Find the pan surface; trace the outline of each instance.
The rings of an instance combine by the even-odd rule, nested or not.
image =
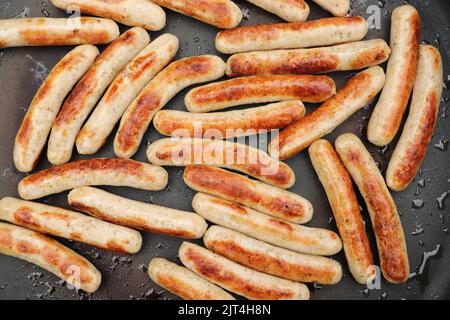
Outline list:
[[[392,285],[382,280],[378,289],[370,290],[356,283],[349,273],[343,252],[334,257],[343,264],[344,274],[342,281],[336,286],[311,286],[311,299],[450,299],[450,247],[449,243],[450,201],[447,197],[450,193],[450,166],[447,140],[450,134],[450,121],[447,109],[450,92],[445,88],[437,129],[419,175],[406,191],[394,194],[402,219],[406,235],[412,272],[416,273],[405,285]],[[150,282],[145,269],[152,257],[159,256],[178,262],[177,252],[182,240],[144,233],[144,246],[138,255],[126,256],[105,252],[87,245],[61,240],[64,243],[89,259],[103,274],[103,282],[99,290],[91,296],[71,289],[54,276],[39,268],[14,258],[0,255],[0,299],[170,299],[177,298]],[[17,196],[17,184],[24,175],[17,172],[13,166],[12,155],[14,138],[28,106],[37,90],[49,71],[70,48],[66,47],[12,48],[0,50],[0,196]],[[450,85],[450,43],[448,37],[450,29],[450,2],[442,0],[429,1],[419,0],[409,2],[419,10],[423,20],[422,41],[438,46],[443,56],[445,81]],[[311,165],[306,151],[286,161],[296,171],[297,181],[292,190],[310,200],[315,206],[315,217],[309,225],[337,230],[323,189]],[[214,41],[217,29],[190,18],[166,10],[169,22],[163,31],[179,36],[181,48],[177,58],[203,54],[215,54]],[[191,203],[194,192],[184,185],[181,168],[168,168],[170,175],[169,188],[160,192],[148,192],[125,188],[104,188],[125,197],[185,210],[192,210]],[[389,38],[391,10],[406,1],[400,0],[352,0],[351,15],[361,15],[369,19],[373,28],[367,38]],[[66,13],[57,9],[47,0],[36,1],[26,0],[0,0],[0,18],[27,17],[66,17]],[[354,116],[327,137],[332,142],[341,133],[352,132],[363,138],[374,102]],[[278,18],[244,1],[236,1],[244,13],[243,25],[278,22]],[[394,143],[384,150],[373,147],[364,139],[380,166],[384,171],[393,149]],[[47,203],[67,208],[67,192],[39,200]],[[167,108],[183,110],[185,90],[168,104]],[[310,20],[329,15],[309,0],[311,7]],[[375,257],[376,249],[367,211],[363,206],[363,212]],[[96,157],[114,157],[111,139]],[[348,80],[352,73],[331,74],[339,87]],[[153,142],[162,137],[152,128],[147,133],[144,141]],[[145,161],[145,142],[134,159]],[[49,167],[49,163],[42,157],[38,170]],[[308,105],[308,111],[313,110],[316,106]],[[156,37],[159,33],[151,33],[152,40]],[[73,159],[81,159],[78,154]]]

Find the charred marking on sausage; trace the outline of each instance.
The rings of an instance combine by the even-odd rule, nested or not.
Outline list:
[[[23,254],[38,254],[40,251],[34,244],[28,241],[24,240],[20,240],[16,242],[16,247],[17,251]]]
[[[109,251],[118,252],[118,253],[127,254],[129,253],[129,251],[125,249],[122,245],[112,240],[109,240],[104,248],[105,249]]]
[[[270,224],[278,229],[283,229],[288,232],[293,232],[294,230],[293,226],[291,224],[281,220],[273,218],[270,218],[269,221]]]
[[[242,215],[247,215],[248,213],[248,212],[246,208],[232,202],[231,202],[217,198],[212,198],[211,201],[212,202],[221,206],[227,207],[228,208],[232,210],[236,213]]]
[[[351,65],[349,66],[353,69],[360,69],[366,66],[375,64],[388,58],[389,53],[382,47],[380,45],[379,47],[361,51],[356,60],[352,61]]]
[[[181,297],[186,300],[197,300],[201,299],[204,300],[208,300],[212,298],[209,292],[205,290],[203,292],[197,288],[191,286],[181,279],[166,273],[161,274],[157,274],[156,278],[159,284],[164,287],[171,292]]]
[[[18,143],[24,146],[24,147],[28,146],[30,141],[31,141],[31,136],[33,133],[33,127],[31,119],[32,119],[32,115],[31,114],[27,114],[24,119],[18,133],[17,137]]]
[[[7,248],[12,248],[13,244],[13,241],[11,236],[11,232],[8,228],[4,227],[0,227],[0,246]]]
[[[25,206],[19,208],[14,212],[13,217],[14,215],[14,220],[19,224],[27,227],[36,228],[41,228],[41,225],[38,220],[34,218],[34,211],[32,208]]]

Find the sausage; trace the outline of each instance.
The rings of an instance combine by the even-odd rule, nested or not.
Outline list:
[[[128,254],[133,254],[138,252],[142,245],[142,238],[139,232],[86,216],[80,213],[42,204],[8,197],[0,200],[0,220],[5,221],[31,229],[39,232],[89,244],[106,250]]]
[[[149,125],[152,120],[154,115],[161,109],[177,94],[186,87],[199,83],[211,81],[222,77],[225,73],[226,66],[222,59],[216,56],[206,55],[186,58],[172,63],[157,75],[141,92],[138,96],[127,109],[121,120],[119,129],[116,135],[114,143],[114,149],[117,156],[124,158],[130,158],[135,154]]]
[[[79,186],[96,185],[127,186],[152,191],[165,189],[168,181],[168,173],[162,168],[148,164],[126,159],[112,158],[96,158],[98,159],[81,160],[53,167],[39,172],[22,179],[18,187],[19,196],[26,200],[31,200],[40,198],[72,189]]]
[[[365,225],[361,214],[359,205],[350,176],[335,151],[332,145],[326,140],[320,140],[312,144],[308,151],[314,168],[327,194],[341,238],[342,238],[344,250],[350,271],[357,282],[363,284],[369,283],[375,276],[373,267],[374,263],[369,241],[365,229]]]
[[[66,163],[70,160],[76,137],[85,121],[96,104],[115,77],[130,60],[149,43],[149,35],[143,28],[132,28],[126,32],[105,49],[68,97],[64,103],[61,110],[53,124],[48,144],[47,156],[49,161],[54,165]]]
[[[405,189],[411,182],[419,169],[420,165],[424,158],[427,150],[428,145],[431,140],[437,120],[443,87],[443,72],[442,59],[438,50],[432,46],[422,45],[420,47],[417,75],[414,88],[410,110],[403,132],[391,158],[387,171],[386,176],[387,185],[394,191],[400,191]]]
[[[346,16],[350,9],[350,0],[312,0],[325,10],[338,17]]]
[[[304,0],[246,0],[251,3],[261,8],[278,16],[286,21],[291,22],[305,21],[308,17],[310,12],[310,8]]]
[[[232,261],[195,244],[184,242],[179,250],[179,256],[183,264],[188,268],[202,277],[232,292],[252,300],[309,300],[309,289],[303,284],[294,282],[249,269]]]
[[[88,260],[54,240],[39,233],[20,227],[0,222],[0,253],[21,259],[34,264],[54,274],[76,288],[91,293],[96,291],[99,287],[101,283],[101,274]]]
[[[386,61],[389,57],[390,53],[390,49],[386,42],[382,39],[375,39],[328,47],[305,49],[260,51],[236,54],[230,57],[227,62],[227,76],[232,77],[259,75],[305,74],[314,74],[341,71],[356,70],[380,64]]]
[[[95,46],[89,45],[81,45],[71,51],[55,66],[41,86],[30,105],[18,132],[16,136],[14,150],[14,162],[17,169],[22,172],[30,172],[36,167],[40,156],[44,148],[54,120],[56,117],[65,98],[70,91],[86,72],[99,54],[98,50]]]
[[[339,263],[331,259],[317,256],[312,256],[298,253],[277,247],[258,240],[254,239],[243,234],[229,229],[217,226],[212,226],[207,231],[203,239],[206,247],[212,251],[240,264],[256,270],[289,280],[300,282],[311,282],[328,285],[336,284],[341,280],[342,274],[342,269]]]
[[[251,208],[274,217],[295,223],[303,224],[308,222],[312,219],[313,213],[313,206],[309,201],[294,193],[275,187],[256,181],[235,173],[215,167],[198,165],[200,166],[186,166],[183,177],[186,184],[191,188],[199,192],[205,193],[231,201]]]
[[[367,131],[367,135],[370,142],[381,147],[388,145],[396,135],[398,131],[409,100],[416,76],[419,50],[420,32],[421,23],[419,14],[415,8],[409,5],[404,5],[395,9],[392,14],[391,39],[391,44],[392,53],[388,63],[386,74],[386,83],[379,100],[370,119]]]
[[[94,154],[102,147],[127,108],[149,81],[155,77],[174,57],[179,47],[179,41],[176,36],[169,34],[164,34],[156,39],[135,57],[122,71],[115,79],[90,117],[78,135],[76,141],[77,150],[81,154]]]
[[[206,137],[213,133],[216,139],[219,133],[225,139],[248,136],[257,134],[262,131],[266,132],[270,130],[280,129],[298,121],[303,118],[306,112],[305,108],[302,102],[298,100],[270,104],[270,105],[243,110],[222,112],[204,114],[170,110],[164,110],[160,111],[156,114],[153,122],[156,130],[163,135],[171,136],[192,137]]]
[[[202,217],[194,213],[177,210],[140,202],[117,196],[99,189],[88,187],[78,187],[71,191],[68,196],[69,205],[79,211],[84,212],[98,218],[112,223],[129,227],[135,229],[172,236],[193,239],[197,239],[202,237],[206,230],[207,224]]]
[[[337,233],[323,229],[313,228],[298,225],[275,218],[226,200],[200,193],[194,197],[192,204],[195,211],[209,221],[213,223],[245,234],[249,236],[265,242],[297,252],[314,255],[324,255],[329,256],[338,253],[342,248],[342,244]]]
[[[312,21],[288,23],[270,24],[264,24],[249,26],[244,26],[218,33],[215,43],[218,51],[225,54],[231,54],[241,52],[283,49],[303,48],[325,46],[358,41],[362,40],[366,35],[368,31],[368,22],[362,17],[340,17],[338,18],[326,18]]]
[[[295,182],[295,175],[291,168],[285,164],[271,157],[263,151],[243,144],[219,140],[180,138],[169,138],[162,139],[150,145],[147,150],[147,156],[150,162],[156,165],[165,166],[184,166],[196,164],[202,164],[227,168],[245,173],[269,184],[277,186],[284,189],[290,188]]]
[[[155,283],[172,293],[186,300],[197,300],[201,301],[208,300],[235,300],[235,298],[219,287],[204,279],[188,269],[162,258],[153,258],[150,263],[148,269],[148,275]]]
[[[155,3],[161,6],[188,16],[214,26],[218,28],[225,29],[233,28],[239,25],[242,19],[242,13],[238,6],[229,0],[210,0],[206,1],[202,0],[151,0]]]
[[[335,82],[330,78],[326,76],[296,75],[277,75],[275,76],[257,76],[237,78],[210,84],[193,89],[185,96],[185,104],[187,109],[191,112],[209,112],[246,104],[263,103],[292,100],[301,100],[304,102],[320,102],[330,99],[336,92]]]
[[[6,19],[0,20],[0,49],[9,47],[32,46],[59,46],[89,44],[104,44],[109,43],[116,39],[119,35],[119,27],[113,20],[87,17],[79,17],[77,18],[37,18],[15,19]]]
[[[61,9],[66,11],[71,8],[76,8],[83,14],[109,18],[125,25],[135,27],[141,27],[153,31],[159,30],[165,27],[166,23],[166,16],[164,10],[152,2],[156,1],[138,0],[121,0],[117,1],[93,0],[51,0],[53,5]]]
[[[298,122],[282,130],[278,136],[269,144],[269,154],[273,157],[278,157],[284,159],[294,156],[322,137],[330,133],[352,115],[365,106],[378,94],[384,85],[385,77],[384,70],[380,67],[372,67],[358,74],[345,84],[334,97],[327,101],[314,111]]]
[[[336,141],[336,151],[358,187],[366,203],[372,222],[376,238],[382,271],[384,276],[389,282],[397,284],[407,281],[409,274],[409,263],[403,228],[397,210],[395,203],[375,162],[361,141],[354,134],[343,134]]]

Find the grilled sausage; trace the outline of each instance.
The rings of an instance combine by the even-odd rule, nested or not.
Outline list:
[[[226,66],[222,59],[216,56],[207,55],[187,58],[174,62],[158,74],[141,92],[128,108],[122,118],[119,129],[115,138],[114,147],[117,156],[125,158],[130,158],[135,154],[149,125],[152,120],[154,115],[161,109],[177,94],[182,90],[187,87],[198,83],[211,81],[219,78],[223,76],[225,72]]]
[[[358,41],[362,40],[366,35],[368,31],[368,25],[366,20],[361,17],[344,17],[342,18],[327,18],[313,21],[275,24],[265,24],[250,26],[243,26],[230,30],[226,30],[219,33],[216,38],[216,47],[219,52],[226,54],[231,54],[241,52],[282,49],[303,48],[325,46]]]
[[[388,185],[392,190],[399,191],[404,190],[411,182],[419,169],[421,163],[425,156],[428,145],[431,140],[437,120],[443,87],[443,69],[441,56],[438,50],[431,46],[425,45],[421,45],[419,55],[418,69],[412,99],[409,115],[399,142],[394,151],[387,170],[386,179]]]
[[[235,300],[235,298],[222,289],[187,269],[165,259],[159,258],[153,258],[149,264],[148,271],[149,277],[157,284],[172,293],[186,300],[197,300],[201,301],[208,300]]]
[[[147,156],[150,162],[156,165],[165,166],[184,166],[196,164],[202,164],[233,169],[245,173],[265,182],[279,187],[285,189],[292,187],[295,181],[295,175],[291,168],[285,164],[271,157],[261,150],[242,144],[219,140],[180,138],[169,138],[162,139],[150,145],[147,150]]]
[[[58,46],[88,44],[104,44],[109,43],[116,39],[119,35],[119,27],[113,20],[87,17],[80,17],[78,18],[38,18],[16,19],[8,19],[0,20],[0,49],[9,47],[32,46]]]
[[[281,189],[253,180],[232,172],[215,167],[198,165],[200,166],[188,166],[184,172],[184,182],[191,188],[197,191],[219,197],[249,207],[277,218],[300,224],[309,222],[312,218],[313,214],[313,206],[309,201],[294,193]]]
[[[279,157],[283,159],[291,157],[300,152],[316,141],[328,134],[345,121],[353,114],[369,103],[378,93],[382,89],[385,79],[385,75],[383,69],[379,67],[373,67],[360,73],[354,77],[331,99],[327,101],[314,111],[298,122],[286,128],[280,132],[279,136],[272,141],[269,146],[269,152],[272,157]]]
[[[185,105],[190,112],[207,112],[214,111],[245,104],[264,103],[291,100],[301,100],[305,102],[321,102],[326,100],[333,96],[336,92],[335,84],[333,80],[326,76],[294,75],[278,75],[276,76],[257,76],[237,78],[210,84],[193,89],[185,96]]]
[[[409,273],[409,263],[404,234],[402,226],[395,203],[375,162],[360,140],[354,134],[343,134],[336,141],[336,150],[340,157],[359,189],[367,205],[374,229],[380,258],[381,268],[384,276],[390,283],[403,283],[408,279]]]
[[[161,30],[166,24],[166,16],[162,8],[153,3],[156,1],[138,0],[121,0],[117,1],[93,0],[51,0],[53,5],[63,10],[67,10],[71,8],[76,8],[83,14],[90,15],[113,19],[114,20],[128,26],[141,27],[153,31]]]
[[[218,255],[206,249],[194,244],[184,242],[179,250],[179,257],[184,265],[202,277],[232,292],[253,300],[309,300],[309,289],[303,284],[282,279],[256,271],[250,269]]]
[[[236,54],[230,57],[227,62],[227,76],[234,77],[260,75],[305,74],[314,74],[341,71],[356,70],[380,64],[386,61],[389,57],[390,53],[390,49],[386,42],[382,39],[375,39],[328,47],[305,49],[260,51]]]
[[[375,277],[373,266],[374,265],[373,258],[363,219],[361,215],[359,204],[356,196],[350,176],[335,151],[332,145],[326,140],[320,140],[312,144],[308,151],[314,168],[327,194],[343,244],[344,249],[349,268],[353,276],[358,283],[365,284],[369,283]]]
[[[219,225],[235,230],[262,241],[281,247],[302,253],[316,255],[333,255],[339,252],[342,248],[342,244],[337,234],[329,230],[301,226],[260,213],[252,209],[244,207],[232,202],[204,194],[200,193],[194,197],[192,205],[195,211],[207,220]]]
[[[307,255],[280,248],[252,238],[238,232],[225,228],[217,226],[212,226],[207,231],[203,239],[206,247],[212,251],[240,264],[256,270],[289,280],[300,282],[312,282],[322,284],[337,284],[340,280],[342,276],[342,269],[339,263],[328,258]]]
[[[76,142],[78,152],[82,154],[94,154],[102,147],[127,108],[148,82],[152,79],[174,58],[179,46],[179,42],[176,36],[169,34],[164,34],[156,39],[135,57],[122,71],[115,79],[90,117],[78,135]]]
[[[136,231],[109,223],[75,212],[56,207],[46,205],[38,203],[11,198],[3,198],[0,202],[0,220],[10,222],[39,232],[89,244],[106,250],[118,252],[126,254],[133,254],[138,252],[142,245],[142,236]]]
[[[0,253],[21,259],[34,264],[54,274],[76,288],[91,293],[96,291],[99,287],[101,283],[101,274],[90,262],[70,249],[64,246],[56,241],[41,234],[24,228],[0,222]]]
[[[202,0],[151,0],[159,5],[201,21],[219,28],[226,29],[233,28],[239,25],[242,19],[242,13],[238,6],[229,0],[210,0],[206,1]]]
[[[30,200],[41,198],[53,194],[72,189],[79,186],[94,185],[101,185],[124,186],[132,187],[150,191],[161,190],[167,185],[168,179],[168,173],[162,168],[148,164],[126,159],[111,158],[107,159],[99,158],[97,159],[81,160],[62,165],[52,167],[29,176],[25,178],[19,183],[18,190],[19,194],[23,199]]]
[[[253,4],[267,11],[272,13],[289,22],[294,22],[303,21],[307,20],[310,12],[310,8],[304,0],[246,0]]]
[[[206,230],[207,225],[204,219],[199,215],[192,213],[163,207],[131,200],[117,196],[99,189],[88,187],[78,187],[71,191],[68,196],[68,200],[71,207],[82,212],[89,214],[95,217],[115,224],[122,225],[135,229],[178,237],[194,239],[201,238]]]
[[[346,16],[350,9],[350,0],[312,0],[320,6],[325,10],[329,12],[335,16],[341,17],[342,16]]]
[[[109,85],[126,64],[140,51],[149,43],[149,35],[143,28],[132,28],[126,32],[109,46],[97,59],[93,65],[71,93],[66,100],[53,125],[49,140],[47,153],[48,159],[53,165],[62,164],[70,161],[74,144],[77,136],[83,124]]]
[[[411,93],[416,75],[419,49],[420,31],[420,18],[419,14],[415,8],[409,5],[405,5],[397,8],[392,12],[391,45],[392,53],[388,65],[386,75],[386,83],[369,122],[367,133],[368,138],[370,142],[378,146],[386,146],[391,142],[397,133],[402,121]]]
[[[83,45],[77,47],[70,52],[55,66],[41,86],[30,105],[19,130],[16,136],[14,150],[14,162],[17,169],[23,172],[30,172],[36,167],[49,135],[53,122],[56,117],[65,98],[70,91],[86,72],[100,52],[95,46],[87,45]]]
[[[154,121],[154,126],[159,133],[169,136],[194,137],[206,137],[213,133],[217,140],[219,132],[223,139],[254,135],[264,131],[280,129],[298,121],[304,117],[306,111],[302,101],[287,101],[244,110],[221,112],[205,114],[184,112],[183,111],[167,110],[159,111],[155,116]]]

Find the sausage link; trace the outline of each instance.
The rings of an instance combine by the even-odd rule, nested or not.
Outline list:
[[[334,15],[339,17],[346,16],[350,9],[350,0],[312,0],[324,9]]]
[[[261,8],[278,16],[286,21],[291,22],[305,21],[308,17],[310,12],[310,8],[304,0],[246,0],[249,2]]]

